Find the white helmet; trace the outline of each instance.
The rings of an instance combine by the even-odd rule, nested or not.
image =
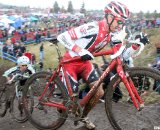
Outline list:
[[[29,58],[25,56],[22,56],[18,58],[17,63],[19,65],[28,65],[30,62]]]

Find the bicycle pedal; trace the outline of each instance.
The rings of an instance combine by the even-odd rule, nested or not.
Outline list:
[[[140,108],[139,111],[140,111],[144,108],[144,104],[140,104]]]
[[[11,104],[11,101],[8,100],[7,103],[7,109],[10,108]]]
[[[74,126],[78,126],[79,125],[79,121],[74,121]]]
[[[129,104],[133,104],[133,102],[131,98],[128,98],[127,101]]]
[[[40,110],[44,110],[44,107],[40,104],[37,105],[39,106],[35,107]]]
[[[44,108],[44,113],[47,114],[49,112],[45,109]]]

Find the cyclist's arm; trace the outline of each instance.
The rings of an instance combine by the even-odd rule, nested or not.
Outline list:
[[[7,81],[10,81],[14,73],[16,73],[17,69],[17,65],[16,67],[13,67],[6,71],[4,73],[2,76],[6,77]]]
[[[34,74],[35,72],[35,70],[31,64],[27,66],[29,67],[28,68],[31,72],[31,74]]]
[[[61,43],[68,49],[73,51],[77,53],[80,51],[81,51],[82,48],[79,47],[80,45],[75,44],[75,40],[83,38],[90,35],[97,34],[98,30],[98,23],[96,22],[90,22],[92,23],[85,24],[78,27],[72,29],[61,34],[57,37],[57,40]],[[81,43],[79,44],[83,44],[85,43]]]
[[[5,71],[3,75],[1,76],[7,77],[11,77],[14,72],[16,72],[17,68],[18,67],[13,67],[9,69],[10,70]]]

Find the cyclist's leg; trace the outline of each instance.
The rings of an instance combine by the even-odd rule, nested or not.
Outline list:
[[[91,129],[95,128],[95,125],[90,121],[89,120],[87,117],[88,114],[94,106],[98,103],[100,98],[104,95],[104,90],[103,92],[102,84],[101,84],[98,89],[97,91],[87,104],[85,106],[83,112],[83,116],[84,120],[82,120],[86,125],[87,128]],[[84,70],[82,74],[82,77],[88,82],[90,87],[92,87],[95,83],[97,79],[98,81],[98,75],[96,71],[94,70],[93,66],[89,60],[88,62],[84,64],[84,66],[83,70]]]
[[[102,87],[102,84],[101,84],[98,89],[97,91],[87,104],[86,104],[84,109],[83,112],[83,117],[86,117],[93,107],[98,103],[100,98],[104,95],[104,91]],[[91,83],[88,85],[91,87],[94,85],[96,81]]]
[[[83,66],[83,70],[84,70],[82,74],[80,75],[84,78],[85,82],[86,80],[89,84],[90,89],[95,83],[98,79],[98,75],[96,71],[95,71],[93,66],[91,62],[89,61],[87,61]],[[90,111],[96,104],[99,100],[104,94],[104,93],[103,89],[102,84],[101,84],[98,89],[94,96],[92,98],[86,105],[84,109],[83,115],[84,117],[87,116]]]
[[[83,110],[82,123],[83,121],[88,129],[92,129],[95,128],[95,125],[91,122],[87,116],[88,114],[92,109],[99,101],[99,100],[104,94],[104,92],[102,88],[102,85],[101,85],[95,94],[85,106]],[[94,86],[92,85],[96,82],[93,82],[89,84],[91,86],[89,87]]]

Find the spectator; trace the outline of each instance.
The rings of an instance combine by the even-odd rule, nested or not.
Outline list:
[[[32,60],[32,53],[30,53],[27,49],[27,53],[26,51],[23,55],[28,57],[31,62]]]
[[[13,49],[13,45],[11,40],[9,38],[6,42],[8,49],[7,53],[11,55],[14,55]]]
[[[26,52],[26,48],[24,44],[25,43],[21,43],[21,44],[20,48],[22,53],[25,53]]]
[[[20,50],[20,46],[18,42],[17,41],[14,45],[13,43],[13,52],[15,57],[18,51],[19,48]]]
[[[27,39],[26,33],[24,34],[22,34],[21,38],[21,42],[25,42]]]
[[[47,32],[47,38],[50,38],[51,36],[49,29]]]
[[[40,43],[41,41],[41,35],[40,31],[37,31],[35,34],[36,44]]]
[[[43,61],[44,57],[44,47],[42,42],[41,44],[39,52],[40,50],[40,61]]]
[[[7,44],[3,44],[3,47],[2,51],[6,53],[7,53],[8,49]]]
[[[36,60],[36,57],[34,53],[32,53],[31,63],[34,64],[35,64]]]
[[[5,58],[6,54],[8,51],[8,49],[7,44],[3,44],[2,53],[3,51],[3,58]]]
[[[40,71],[44,70],[43,69],[43,63],[40,59],[39,66]]]
[[[16,53],[16,58],[18,58],[22,56],[23,54],[21,51],[21,49],[18,49]]]

